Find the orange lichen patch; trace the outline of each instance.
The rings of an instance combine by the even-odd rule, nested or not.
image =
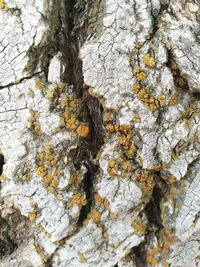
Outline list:
[[[35,83],[35,86],[36,88],[42,90],[40,89],[44,89],[45,85],[44,82],[43,82],[39,80],[38,79]]]
[[[136,74],[136,77],[138,81],[142,81],[146,79],[147,76],[145,72],[140,72]]]
[[[138,94],[141,89],[141,87],[139,83],[136,83],[132,88],[132,92],[136,94]]]
[[[106,130],[111,133],[115,132],[115,129],[113,124],[107,124],[105,127]]]
[[[172,184],[176,182],[177,180],[175,176],[171,175],[170,175],[166,177],[166,181],[168,184]]]
[[[39,112],[35,111],[34,112],[31,108],[29,111],[31,115],[30,119],[28,119],[28,128],[29,128],[35,133],[38,135],[39,135],[41,130],[41,126],[39,120]]]
[[[131,127],[132,126],[128,124],[126,125],[120,125],[116,124],[114,125],[108,124],[106,128],[109,130],[109,133],[116,133],[118,144],[115,145],[114,150],[122,155],[115,159],[110,159],[108,162],[108,173],[112,176],[120,175],[123,177],[125,177],[127,173],[131,172],[133,168],[133,165],[131,160],[135,155],[137,151],[137,149],[135,145],[134,144],[133,135],[133,131]]]
[[[87,137],[89,134],[89,127],[84,125],[80,125],[77,129],[77,133],[82,137]]]
[[[87,201],[84,197],[83,199],[83,194],[81,193],[76,193],[78,194],[74,195],[71,201],[72,204],[75,205],[73,204],[84,206],[87,204]]]
[[[113,121],[114,119],[114,117],[112,113],[107,113],[103,114],[103,120],[104,122]]]
[[[148,266],[157,266],[159,262],[159,256],[162,252],[162,250],[159,246],[159,244],[156,248],[148,249],[147,251],[147,255],[146,259],[147,259]],[[150,264],[152,265],[149,265]]]
[[[91,211],[88,215],[88,219],[92,219],[94,221],[92,222],[98,223],[100,221],[101,217],[101,213],[98,211],[94,209],[94,210]]]
[[[144,88],[138,83],[137,83],[132,87],[132,91],[135,95],[136,93],[137,98],[144,103],[144,104],[149,110],[154,111],[158,110],[158,108],[163,106],[165,105],[165,101],[166,97],[163,95],[161,95],[157,97],[153,97],[149,95],[148,88]]]
[[[173,96],[171,98],[168,104],[169,106],[173,106],[176,105],[178,96],[179,96],[179,92],[175,92]]]
[[[36,219],[37,215],[38,214],[34,211],[30,213],[29,213],[28,217],[31,222],[32,222]]]
[[[82,264],[87,263],[87,259],[85,257],[82,253],[78,252],[79,256],[79,262]]]
[[[108,231],[106,230],[103,231],[103,236],[106,241],[110,240],[109,239]]]
[[[52,102],[55,96],[56,88],[55,87],[51,87],[47,89],[46,92],[46,96],[49,101]]]
[[[37,157],[37,166],[35,169],[38,174],[42,179],[42,183],[43,185],[48,191],[53,193],[54,195],[56,192],[56,188],[58,187],[59,183],[59,179],[58,177],[64,172],[56,167],[57,161],[54,149],[48,145],[45,145],[41,150]]]
[[[52,176],[48,174],[48,176],[47,174],[44,178],[45,183],[50,184],[53,179],[53,177]]]
[[[160,165],[155,165],[153,169],[153,170],[157,172],[161,170],[162,169],[162,165],[158,164]]]
[[[69,186],[71,190],[75,187],[79,185],[80,185],[81,181],[82,181],[82,177],[80,173],[78,172],[75,173],[75,174],[71,176],[69,182]]]
[[[71,100],[70,102],[69,100],[69,107],[75,108],[77,105],[76,101],[75,100]]]
[[[53,152],[53,148],[49,147],[49,145],[45,145],[44,149],[43,147],[43,152],[48,156],[50,156]]]
[[[51,182],[51,186],[53,187],[57,187],[59,184],[59,182],[58,178],[54,177]]]
[[[66,128],[72,130],[76,130],[78,125],[76,124],[78,124],[75,118],[76,117],[71,117],[73,118],[69,118],[66,122]]]
[[[119,167],[117,163],[118,162],[113,159],[112,159],[108,161],[108,171],[111,176],[115,176],[117,173],[119,169]]]
[[[105,197],[101,197],[100,195],[96,193],[95,196],[95,203],[100,206],[104,208],[108,208],[109,206],[109,202]]]
[[[133,121],[136,123],[140,123],[141,122],[141,118],[140,114],[135,114],[133,117]]]
[[[136,155],[137,149],[135,145],[133,144],[131,144],[125,151],[125,155],[129,158],[134,157],[132,156]]]
[[[166,96],[165,95],[162,95],[158,96],[158,98],[159,106],[163,106],[165,104],[166,100]]]
[[[136,232],[136,234],[140,235],[144,235],[144,234],[146,231],[147,226],[146,225],[144,222],[142,222],[141,218],[137,217],[132,224],[133,227],[135,232]]]
[[[135,74],[139,74],[141,72],[141,68],[139,66],[135,66],[133,69],[133,71]]]
[[[143,63],[144,63],[146,67],[150,68],[154,68],[155,66],[155,59],[154,58],[149,55],[151,54],[145,54],[143,58]]]
[[[122,176],[125,176],[125,174],[131,172],[133,168],[133,166],[130,160],[127,160],[122,163],[122,168],[121,166],[122,170]]]
[[[147,261],[148,265],[146,266],[157,266],[159,263],[160,265],[165,267],[169,266],[167,260],[169,254],[170,246],[174,244],[176,242],[176,238],[174,234],[171,230],[172,229],[168,229],[164,228],[166,229],[162,229],[159,234],[159,241],[156,243],[154,248],[149,248],[147,251]]]
[[[36,168],[36,170],[41,177],[45,177],[47,174],[46,168],[43,166],[39,166],[41,167]]]
[[[162,229],[161,233],[160,234],[161,241],[160,242],[161,247],[162,245],[162,250],[165,256],[167,256],[169,253],[169,249],[171,244],[172,245],[176,242],[176,238],[174,234],[171,229]]]
[[[154,182],[153,176],[150,171],[145,170],[143,171],[134,173],[132,176],[132,180],[133,179],[139,182],[139,185],[141,189],[145,192],[147,192],[153,189],[155,183]]]

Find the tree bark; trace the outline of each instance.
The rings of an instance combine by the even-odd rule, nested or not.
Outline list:
[[[162,267],[196,267],[200,266],[200,107],[200,4],[198,0],[60,0],[15,0],[0,0],[0,183],[0,267],[92,267],[96,266],[115,267]]]

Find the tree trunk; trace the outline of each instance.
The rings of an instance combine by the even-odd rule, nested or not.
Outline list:
[[[195,267],[200,266],[200,112],[200,4],[198,0],[61,0],[0,0],[0,188],[0,267],[95,267],[143,267],[148,266]]]

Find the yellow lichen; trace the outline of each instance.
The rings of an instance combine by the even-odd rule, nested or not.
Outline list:
[[[38,79],[35,83],[35,87],[38,89],[44,89],[45,84],[43,84],[45,83],[39,80]]]
[[[79,252],[78,255],[79,253],[79,262],[82,264],[87,263],[87,260],[83,254]]]
[[[110,240],[109,239],[108,231],[106,230],[103,231],[103,236],[106,241]]]
[[[27,125],[35,134],[39,135],[41,131],[41,126],[39,120],[39,115],[40,115],[38,111],[33,111],[31,108],[29,111],[31,115],[31,116],[28,120]]]
[[[33,212],[29,213],[28,217],[31,222],[35,220],[37,216],[37,214],[34,210]]]
[[[114,118],[113,114],[109,113],[104,113],[103,116],[103,121],[105,122],[112,121]]]
[[[77,129],[77,133],[82,137],[87,137],[89,133],[89,127],[84,125],[80,125]]]
[[[87,201],[84,197],[83,199],[82,193],[76,193],[78,194],[74,195],[71,201],[72,205],[73,204],[84,206],[87,204]]]
[[[58,178],[54,177],[52,181],[51,182],[51,186],[53,187],[57,187],[59,185],[59,181]]]
[[[139,83],[136,83],[132,88],[132,92],[136,94],[138,94],[141,89],[141,87]]]
[[[116,175],[119,169],[117,162],[113,159],[111,159],[110,161],[109,159],[108,166],[108,171],[111,176],[112,176]]]
[[[179,92],[175,92],[171,98],[171,99],[168,104],[169,106],[173,106],[176,105],[177,101],[177,97],[179,96]]]
[[[141,73],[137,73],[136,76],[136,77],[138,81],[142,81],[146,79],[147,76],[145,72],[139,72]]]
[[[66,123],[66,128],[69,129],[73,130],[77,129],[78,132],[77,125],[75,117],[72,117],[68,119]]]
[[[146,67],[150,68],[154,68],[155,66],[155,59],[154,58],[149,55],[151,54],[145,54],[143,58],[143,63],[144,63]]]
[[[167,176],[166,182],[169,184],[175,183],[177,180],[175,176],[171,175]]]
[[[94,209],[95,210],[93,210],[88,214],[88,218],[93,220],[93,222],[98,223],[100,221],[101,217],[101,213],[98,211]]]
[[[145,223],[142,222],[141,218],[137,217],[132,224],[133,227],[135,232],[136,232],[136,234],[140,235],[144,235],[145,232],[147,227]]]
[[[133,69],[133,72],[136,74],[140,73],[141,70],[139,66],[135,66]]]
[[[150,264],[152,265],[150,266],[157,266],[159,261],[157,256],[162,252],[162,250],[159,246],[159,244],[156,248],[148,249],[147,252],[147,263]]]
[[[139,185],[144,192],[148,192],[153,189],[154,185],[154,182],[153,177],[150,171],[144,170],[146,171],[137,172],[132,175],[132,179],[133,179],[139,182]]]
[[[100,195],[96,193],[95,196],[95,203],[100,206],[104,208],[108,208],[109,207],[109,203],[107,199],[105,197],[101,197]]]
[[[9,9],[7,5],[5,4],[4,0],[0,0],[0,10],[4,11],[2,12],[7,12]]]
[[[41,166],[36,169],[38,173],[41,177],[45,177],[47,174],[46,168],[43,166]]]
[[[140,114],[135,114],[133,117],[133,121],[136,123],[140,123],[141,121],[141,119]]]
[[[169,252],[170,246],[174,244],[176,240],[174,233],[169,229],[164,228],[164,229],[161,230],[159,234],[159,240],[155,245],[154,243],[154,248],[149,248],[147,251],[147,260],[148,266],[157,266],[158,264],[162,264],[160,265],[164,267],[170,266],[169,265],[167,261],[167,258],[169,254]]]

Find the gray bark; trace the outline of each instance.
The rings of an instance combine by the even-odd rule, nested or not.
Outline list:
[[[0,0],[0,191],[0,267],[72,267],[83,266],[152,267],[200,267],[200,141],[200,27],[200,4],[198,0],[90,0],[69,0],[65,1],[53,0]]]

